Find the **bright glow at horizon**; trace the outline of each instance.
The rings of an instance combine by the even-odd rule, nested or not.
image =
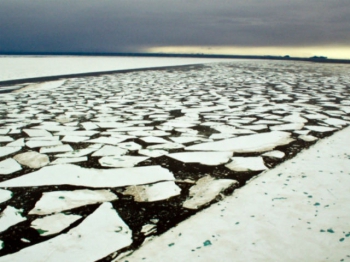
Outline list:
[[[165,46],[161,47],[152,47],[141,50],[144,52],[155,53],[170,53],[193,54],[203,53],[204,54],[211,54],[234,55],[250,55],[269,56],[267,55],[276,56],[284,56],[288,55],[292,57],[297,57],[306,58],[314,56],[324,56],[331,59],[350,59],[350,46],[316,46],[294,47],[282,47],[278,46],[264,47],[252,47],[230,46]]]

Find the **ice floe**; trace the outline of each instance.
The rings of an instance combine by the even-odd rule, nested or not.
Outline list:
[[[181,190],[173,181],[168,181],[166,182],[162,182],[154,184],[135,186],[130,186],[126,188],[123,193],[125,195],[129,195],[133,196],[135,201],[138,202],[152,202],[167,199],[171,197],[176,196],[180,194]]]
[[[0,189],[0,203],[2,203],[12,198],[13,193],[11,191],[3,189]]]
[[[0,187],[27,187],[53,185],[70,185],[83,186],[95,188],[105,188],[152,183],[160,181],[174,180],[173,174],[168,170],[159,166],[151,166],[117,169],[94,169],[84,168],[71,164],[64,165],[56,165],[44,167],[37,171],[24,175],[20,177],[8,180],[0,183]]]
[[[73,223],[83,217],[79,215],[68,215],[60,213],[40,218],[38,218],[33,221],[32,220],[31,227],[35,229],[36,229],[41,236],[47,236],[58,233],[70,226]]]
[[[101,166],[108,167],[132,167],[143,161],[147,160],[150,157],[138,156],[105,156],[107,157],[103,157],[98,160],[101,165]]]
[[[93,153],[92,156],[118,156],[125,155],[128,151],[128,150],[115,146],[105,145],[100,149]]]
[[[40,153],[44,153],[43,154],[47,153],[51,153],[68,152],[73,151],[73,149],[70,145],[64,144],[65,145],[60,145],[45,147],[41,147],[40,149]]]
[[[53,135],[49,132],[45,130],[39,129],[25,129],[23,130],[28,136],[33,137],[42,137],[51,136]]]
[[[132,242],[132,232],[114,209],[110,203],[104,203],[90,215],[80,224],[66,233],[32,246],[23,249],[15,253],[0,257],[0,261],[27,261],[29,257],[33,261],[42,261],[51,258],[56,261],[69,261],[80,262],[95,261],[100,259],[121,248],[129,246]]]
[[[256,134],[247,136],[242,136],[234,138],[213,142],[204,143],[191,146],[185,148],[186,150],[201,151],[228,151],[240,153],[263,152],[271,150],[278,146],[289,144],[290,142],[295,141],[290,137],[290,133],[279,131],[272,131],[272,132]]]
[[[9,158],[0,162],[0,175],[8,175],[16,172],[22,169],[21,165],[19,165],[17,161],[11,158]]]
[[[21,209],[15,209],[17,208],[10,206],[8,206],[1,212],[0,217],[0,232],[2,232],[15,225],[26,220],[28,219],[24,217],[22,215],[23,210]]]
[[[312,142],[318,140],[318,138],[311,135],[301,135],[299,136],[298,137],[298,138],[304,141],[308,142]]]
[[[10,142],[14,141],[13,138],[12,138],[9,136],[0,136],[0,143],[6,142]]]
[[[27,166],[31,168],[40,168],[47,165],[50,161],[48,156],[44,154],[40,154],[40,153],[33,151],[29,151],[31,152],[27,152],[15,155],[13,158],[19,163],[22,165]]]
[[[282,158],[285,156],[285,153],[281,151],[277,150],[275,150],[273,151],[267,152],[263,154],[262,155],[262,156],[266,156],[268,157],[281,159]]]
[[[44,192],[40,200],[36,203],[34,208],[28,214],[43,215],[57,213],[79,207],[99,203],[113,201],[119,198],[115,194],[107,190],[92,190],[85,189],[81,190],[67,191],[62,191]]]
[[[337,128],[333,128],[324,126],[313,126],[309,125],[311,126],[305,126],[306,129],[317,132],[329,132],[337,130],[335,129]]]
[[[216,179],[210,176],[205,176],[197,181],[195,185],[190,188],[189,198],[183,203],[183,207],[190,209],[197,209],[213,200],[223,191],[228,188],[239,184],[237,181],[229,179]]]
[[[62,164],[77,163],[81,162],[85,162],[89,159],[85,156],[81,157],[76,157],[62,158],[58,158],[50,163],[51,165]]]
[[[234,171],[238,172],[251,171],[259,171],[266,170],[267,168],[264,164],[262,157],[232,157],[231,159],[232,161],[226,165],[225,166],[231,170]]]
[[[214,166],[223,164],[228,162],[231,156],[232,156],[232,152],[182,152],[178,153],[168,154],[167,156],[182,162],[187,163],[199,163],[203,165]]]
[[[165,155],[169,154],[168,153],[168,152],[164,150],[150,149],[142,149],[138,151],[138,154],[154,158],[159,157]]]
[[[8,147],[6,146],[4,147],[0,147],[0,157],[6,156],[12,154],[21,150],[23,148],[19,146],[10,147],[12,146]]]

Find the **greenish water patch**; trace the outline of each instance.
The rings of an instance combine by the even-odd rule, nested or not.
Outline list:
[[[203,244],[204,246],[208,246],[212,245],[211,241],[210,240],[206,240]]]

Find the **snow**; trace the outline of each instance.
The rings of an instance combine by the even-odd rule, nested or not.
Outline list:
[[[11,158],[9,158],[0,162],[0,175],[8,175],[18,171],[22,169],[20,165],[17,162],[17,161]]]
[[[344,147],[344,143],[349,141],[350,127],[322,140],[314,146],[302,152],[292,159],[287,161],[252,180],[242,188],[235,191],[232,195],[191,217],[160,236],[154,238],[123,260],[133,261],[219,261],[240,261],[346,261],[349,251],[350,194],[350,164],[348,147]]]
[[[193,64],[211,63],[215,62],[230,61],[226,59],[211,59],[189,58],[160,58],[138,57],[106,57],[62,56],[0,56],[0,68],[5,68],[0,73],[0,81],[48,76],[65,75],[93,72],[113,71],[118,70],[134,69],[155,67],[170,66]]]

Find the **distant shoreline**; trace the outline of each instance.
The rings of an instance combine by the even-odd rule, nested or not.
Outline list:
[[[13,91],[15,91],[14,90],[7,92],[1,92],[1,87],[10,85],[14,85],[27,83],[31,83],[51,81],[67,78],[87,77],[92,76],[96,76],[108,74],[125,73],[140,71],[161,70],[169,70],[189,67],[191,68],[198,67],[202,67],[205,65],[201,64],[189,64],[187,65],[164,66],[158,67],[139,68],[131,69],[127,69],[107,71],[92,72],[72,74],[59,75],[49,76],[38,77],[18,79],[10,80],[0,81],[0,93],[9,93]]]
[[[325,57],[318,57],[316,56],[307,58],[284,56],[272,56],[268,55],[264,56],[246,55],[242,55],[206,54],[183,54],[161,53],[113,53],[105,52],[107,53],[87,52],[0,52],[0,56],[14,55],[19,56],[119,56],[126,57],[124,56],[144,57],[158,57],[197,58],[205,58],[238,59],[248,59],[271,60],[294,61],[300,61],[322,63],[331,63],[350,64],[350,59],[329,59]]]

